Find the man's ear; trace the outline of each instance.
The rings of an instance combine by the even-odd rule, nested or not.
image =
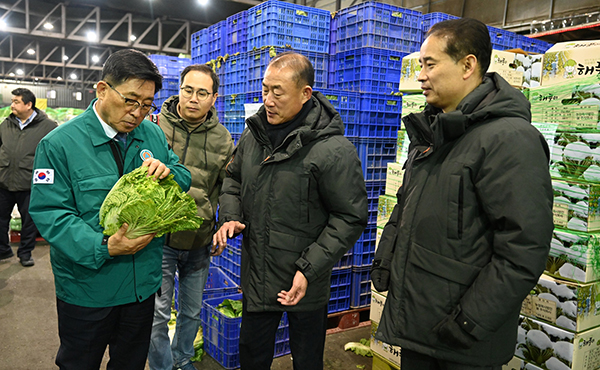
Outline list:
[[[463,79],[467,79],[471,77],[472,75],[477,73],[478,66],[478,62],[477,57],[472,54],[470,54],[463,58],[462,62],[463,70]]]
[[[306,103],[312,96],[312,88],[308,85],[307,85],[303,87],[302,92],[302,104]]]
[[[110,89],[110,88],[106,82],[101,80],[102,81],[97,82],[96,87],[96,94],[97,98],[104,98],[107,93],[107,90]]]

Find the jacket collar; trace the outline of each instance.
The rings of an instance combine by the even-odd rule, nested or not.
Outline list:
[[[80,115],[83,119],[83,123],[85,124],[91,139],[94,146],[99,146],[104,144],[114,139],[108,137],[105,132],[100,122],[97,117],[93,107],[97,99],[96,97],[90,104],[86,110]],[[135,140],[140,141],[144,141],[142,137],[138,137],[137,134],[139,126],[132,131],[128,135],[128,142],[132,142]],[[139,124],[142,125],[143,121]]]

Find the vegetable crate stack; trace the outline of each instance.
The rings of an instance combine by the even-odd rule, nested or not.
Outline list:
[[[191,59],[187,58],[175,57],[153,54],[148,57],[155,63],[163,77],[163,84],[162,89],[157,92],[155,96],[155,103],[158,108],[157,114],[162,107],[162,103],[170,97],[179,93],[179,80],[181,72],[188,66],[191,64]]]
[[[242,293],[203,300],[203,307],[201,320],[206,352],[217,361],[226,369],[234,369],[239,368],[239,339],[241,323],[242,305]],[[276,341],[274,357],[278,357],[290,353],[289,340],[289,325],[286,314],[284,313],[280,322],[276,337]]]
[[[600,188],[599,146],[600,142],[599,116],[600,98],[600,68],[591,76],[585,76],[585,65],[600,66],[600,42],[574,42],[557,44],[544,55],[542,85],[529,90],[534,125],[543,133],[548,142],[551,153],[550,167],[554,197],[554,229],[550,253],[546,265],[546,270],[522,305],[515,356],[522,360],[527,366],[534,365],[544,369],[595,369],[600,367],[600,209],[598,203]],[[575,60],[574,71],[571,60]],[[587,46],[595,43],[597,47]]]

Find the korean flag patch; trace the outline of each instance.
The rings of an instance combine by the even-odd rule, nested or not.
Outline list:
[[[35,169],[33,175],[33,184],[53,184],[54,182],[54,170],[52,169]]]

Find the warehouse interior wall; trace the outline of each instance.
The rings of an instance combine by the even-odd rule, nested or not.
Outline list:
[[[37,98],[47,98],[47,107],[56,108],[78,108],[85,109],[96,96],[95,90],[86,89],[82,90],[74,89],[72,87],[60,86],[21,84],[2,83],[0,86],[0,108],[11,105],[12,91],[15,89],[21,87],[31,90]]]

